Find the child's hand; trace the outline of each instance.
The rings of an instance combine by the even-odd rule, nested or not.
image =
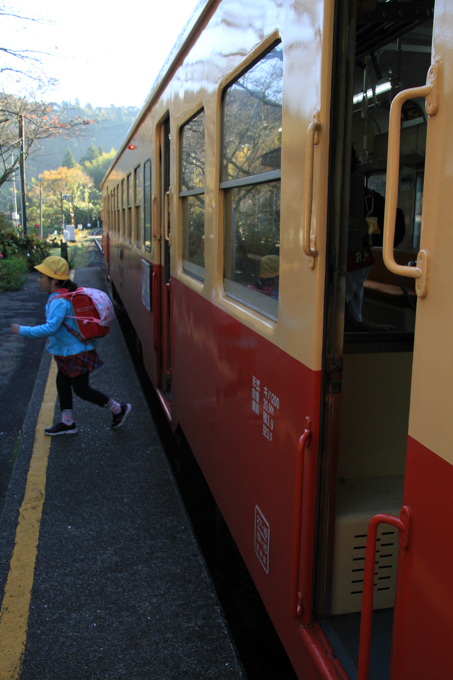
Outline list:
[[[20,325],[16,324],[11,324],[11,333],[15,334],[19,334]]]

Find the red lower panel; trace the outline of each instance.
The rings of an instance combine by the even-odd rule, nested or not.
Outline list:
[[[304,482],[305,497],[315,499],[320,398],[320,374],[308,369],[280,349],[177,281],[172,279],[173,341],[172,419],[175,427],[180,425],[197,459],[265,603],[275,626],[300,676],[305,678],[306,666],[304,645],[299,634],[299,622],[291,619],[291,576],[296,464],[298,441],[304,431],[306,416],[311,418],[312,435],[308,453],[310,460]],[[314,536],[314,507],[304,508],[307,514],[302,523],[302,546],[310,547],[301,557],[301,582],[308,580],[304,601],[306,612],[310,613],[311,578]]]
[[[392,650],[391,680],[450,680],[453,675],[453,566],[453,542],[451,538],[453,519],[452,491],[453,487],[453,467],[409,436],[407,455],[404,504],[411,507],[411,522],[408,550],[400,550]]]

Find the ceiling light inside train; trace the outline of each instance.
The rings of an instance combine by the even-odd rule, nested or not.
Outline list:
[[[391,90],[391,82],[386,82],[376,86],[376,95],[382,94]],[[356,104],[362,101],[364,96],[363,92],[358,94],[353,97],[353,103]],[[367,97],[369,98],[373,97],[373,90],[369,89],[366,93]]]

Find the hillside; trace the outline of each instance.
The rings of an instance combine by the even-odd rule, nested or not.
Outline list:
[[[104,151],[108,152],[113,148],[118,149],[140,110],[136,107],[93,107],[89,104],[82,108],[76,100],[75,104],[65,102],[57,107],[61,118],[74,118],[80,116],[90,119],[95,119],[94,123],[79,131],[70,138],[60,138],[44,140],[39,143],[39,148],[28,158],[26,166],[26,177],[28,182],[33,177],[37,178],[39,174],[45,170],[54,170],[61,166],[68,147],[72,152],[77,163],[84,156],[88,147],[92,142],[97,148],[101,146]]]

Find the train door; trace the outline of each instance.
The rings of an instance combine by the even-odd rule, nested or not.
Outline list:
[[[433,2],[369,2],[364,13],[355,2],[337,3],[335,60],[333,69],[326,300],[320,469],[315,618],[349,678],[383,680],[389,678],[391,659],[402,642],[408,648],[404,604],[398,608],[397,624],[393,626],[395,598],[405,598],[404,575],[397,576],[407,548],[410,510],[406,509],[405,478],[413,474],[412,463],[406,459],[413,369],[415,319],[424,291],[414,272],[424,268],[425,254],[420,249],[427,132],[433,110],[429,101],[425,112],[426,80],[432,59]],[[427,677],[430,673],[401,673],[401,663],[391,676],[393,680]]]
[[[451,175],[450,166],[453,150],[451,127],[453,99],[452,65],[453,5],[447,0],[436,0],[434,12],[432,64],[427,82],[426,110],[429,114],[426,153],[424,192],[420,249],[417,265],[421,270],[416,286],[420,290],[417,305],[411,400],[404,495],[404,505],[411,511],[407,547],[400,552],[395,610],[391,668],[391,680],[405,680],[430,677],[445,680],[451,677],[453,663],[451,642],[453,631],[451,566],[453,557],[451,541],[445,538],[450,535],[453,520],[451,502],[453,475],[451,400],[451,380],[452,376],[451,343],[453,316],[450,281],[451,257],[453,242],[449,217],[452,208]]]
[[[171,372],[172,368],[171,345],[171,290],[170,267],[171,229],[170,219],[171,213],[170,164],[170,118],[166,117],[161,124],[159,138],[159,166],[160,188],[160,260],[161,264],[160,293],[160,341],[158,345],[158,352],[160,356],[160,378],[158,386],[159,394],[168,415],[170,415],[171,401]]]

